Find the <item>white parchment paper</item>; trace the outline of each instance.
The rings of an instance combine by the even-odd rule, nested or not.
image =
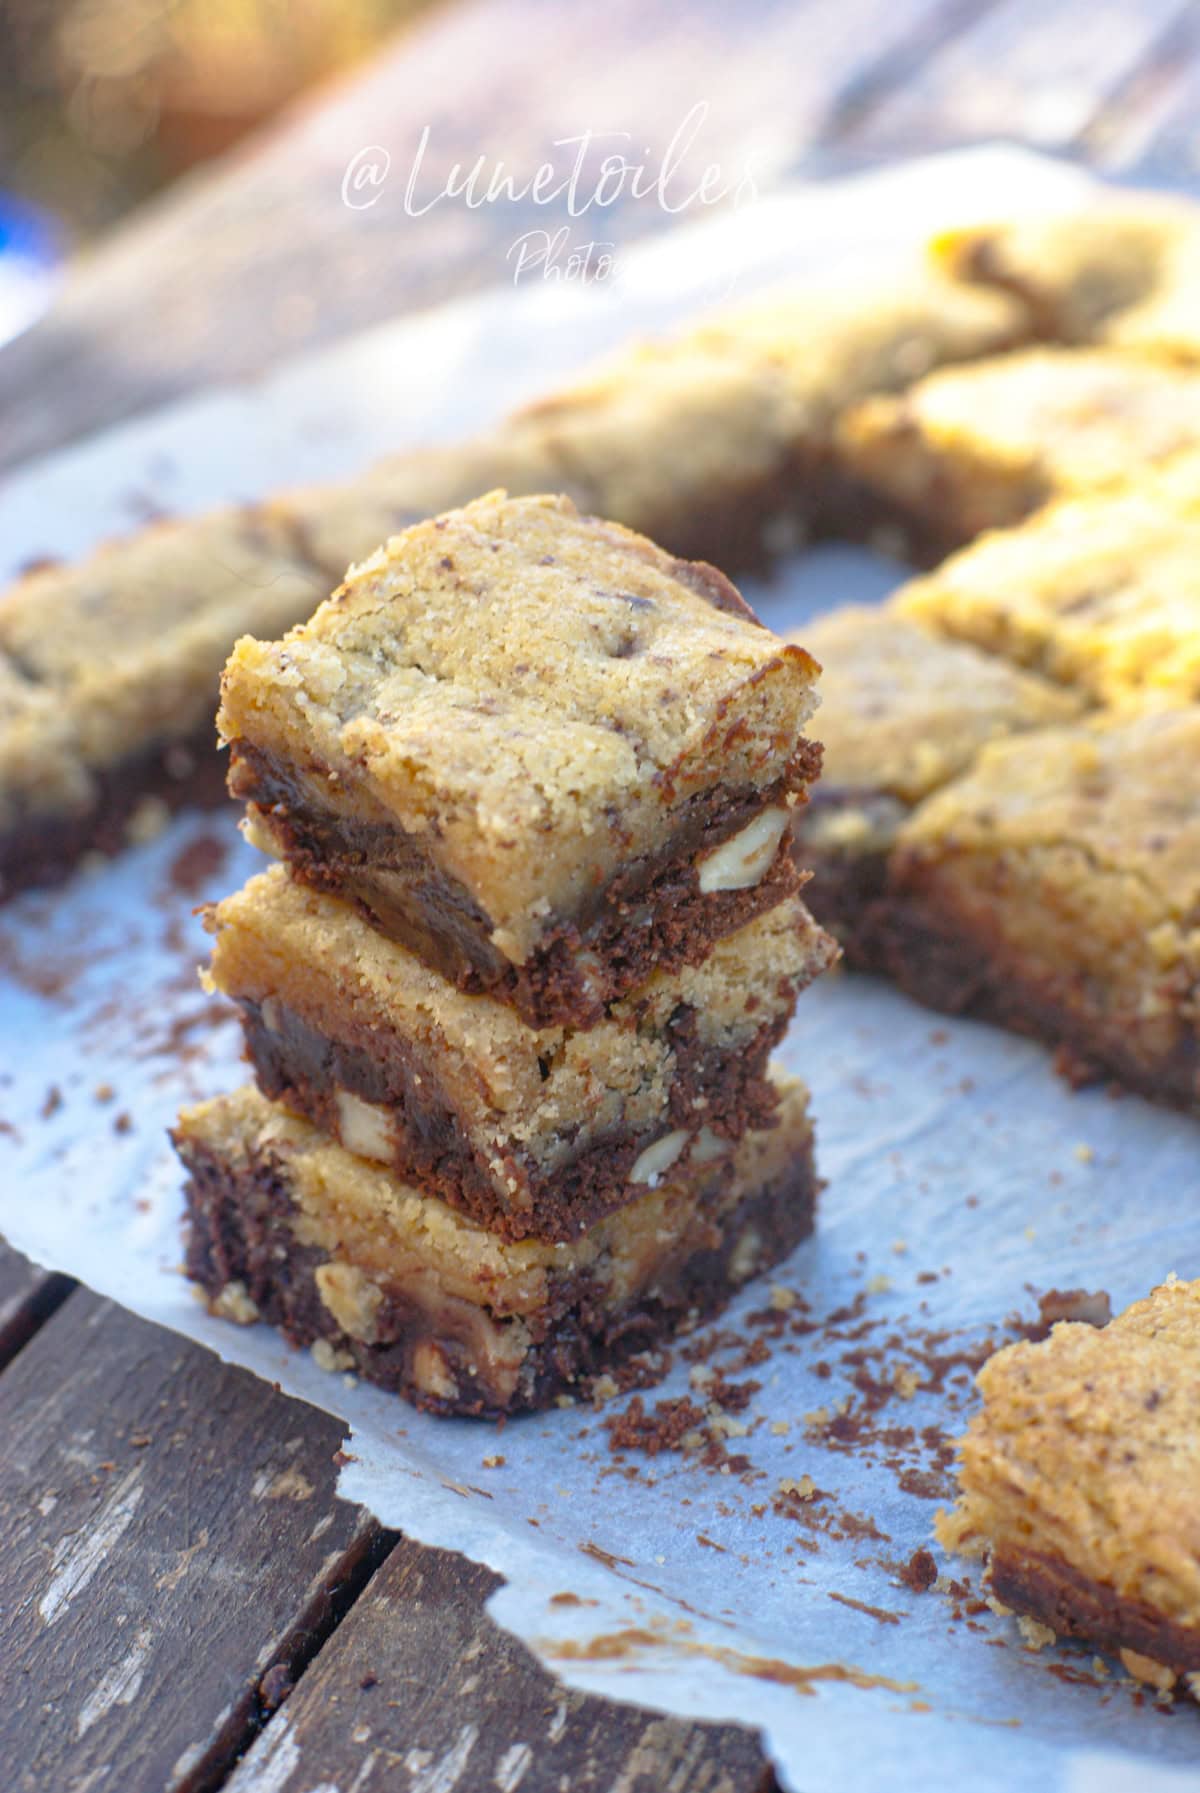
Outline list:
[[[948,1445],[970,1407],[970,1363],[1047,1287],[1107,1288],[1120,1306],[1172,1271],[1200,1275],[1200,1134],[1193,1122],[1100,1092],[1068,1093],[1039,1048],[972,1024],[943,1022],[872,982],[833,976],[805,996],[781,1057],[812,1085],[826,1191],[817,1238],[677,1356],[670,1379],[643,1400],[692,1399],[705,1450],[614,1451],[607,1426],[628,1398],[493,1427],[428,1419],[289,1350],[266,1328],[240,1329],[208,1318],[179,1272],[180,1173],[163,1137],[180,1104],[241,1081],[236,1025],[195,983],[205,941],[191,906],[231,888],[258,863],[227,818],[193,817],[63,891],[26,898],[0,915],[0,1228],[17,1248],[345,1418],[352,1433],[341,1492],[419,1540],[464,1551],[504,1574],[490,1610],[574,1686],[688,1715],[757,1724],[789,1787],[971,1788],[1152,1789],[1195,1784],[1200,1722],[1190,1706],[1164,1713],[1080,1650],[1032,1652],[978,1601],[975,1574],[951,1562],[937,1587],[913,1592],[901,1575],[946,1497]],[[1083,177],[1018,152],[984,150],[780,197],[631,254],[611,288],[504,290],[367,336],[243,391],[218,393],[122,429],[25,472],[0,489],[0,574],[43,552],[76,554],[154,504],[180,510],[354,469],[375,454],[481,423],[619,339],[785,273],[846,268],[932,226],[1005,208],[1069,203]],[[781,628],[831,604],[883,593],[897,570],[853,551],[829,549],[749,594]],[[707,1410],[714,1369],[734,1386],[718,1415]],[[269,1786],[297,1790],[280,1760]],[[256,1785],[252,1756],[238,1785]]]

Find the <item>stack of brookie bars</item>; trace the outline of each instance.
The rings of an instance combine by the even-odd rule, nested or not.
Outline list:
[[[247,832],[278,861],[212,910],[212,984],[238,1002],[257,1084],[182,1115],[175,1141],[188,1170],[188,1272],[230,1318],[272,1320],[294,1341],[437,1412],[497,1414],[540,1406],[715,1310],[748,1278],[782,1258],[811,1230],[816,1183],[805,1088],[768,1067],[800,992],[837,954],[801,902],[788,831],[820,762],[801,730],[815,705],[813,660],[765,631],[722,575],[576,510],[569,500],[489,496],[395,536],[282,642],[239,641],[225,673],[219,727],[231,750],[230,789],[248,805]]]
[[[772,1083],[766,1060],[798,990],[830,953],[801,907],[779,830],[792,807],[812,904],[857,964],[886,971],[921,1000],[1016,1026],[1054,1045],[1072,1076],[1103,1075],[1194,1112],[1200,1096],[1200,211],[1182,202],[1127,194],[1064,216],[959,232],[889,278],[775,295],[619,357],[602,373],[456,447],[395,457],[354,482],[159,527],[70,567],[40,567],[0,597],[0,895],[62,875],[83,853],[153,829],[168,806],[219,784],[210,726],[218,672],[239,632],[271,637],[303,619],[344,570],[398,530],[492,490],[569,493],[580,507],[734,571],[810,532],[900,541],[927,567],[883,609],[830,615],[804,636],[823,664],[825,774],[811,805],[798,802],[814,768],[795,736],[810,703],[811,662],[757,630],[724,583],[555,504],[489,505],[408,533],[279,646],[240,645],[221,716],[253,834],[285,861],[216,909],[214,981],[242,1002],[259,1087],[193,1112],[179,1130],[192,1178],[192,1271],[231,1313],[263,1312],[321,1351],[446,1411],[528,1406],[711,1305],[808,1226],[813,1182],[802,1090]],[[1200,1668],[1200,1553],[1194,1528],[1200,1284],[1180,1285],[1093,1335],[1073,1326],[994,1361],[964,1460],[964,1510],[942,1535],[990,1554],[996,1591],[1039,1621],[1123,1648],[1160,1680]]]

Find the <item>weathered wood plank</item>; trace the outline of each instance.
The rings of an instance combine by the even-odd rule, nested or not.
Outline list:
[[[598,134],[584,160],[579,196],[593,192],[604,154],[617,152],[656,171],[694,108],[704,111],[667,196],[672,206],[690,195],[711,163],[731,190],[748,171],[759,185],[776,178],[822,138],[845,93],[878,89],[877,69],[902,77],[913,49],[939,37],[986,0],[862,0],[798,7],[785,0],[695,0],[611,0],[602,8],[565,7],[550,0],[465,0],[437,11],[345,86],[311,104],[263,139],[166,195],[79,264],[47,319],[0,353],[0,466],[9,466],[95,428],[215,380],[256,374],[269,363],[368,324],[513,276],[510,247],[523,232],[568,226],[572,244],[600,239],[620,246],[698,214],[698,204],[668,212],[655,192],[570,218],[565,193],[552,204],[450,201],[429,205],[455,167],[484,159],[526,182],[547,159],[566,175],[583,131]],[[392,157],[388,182],[359,210],[343,203],[342,180],[355,153],[379,145]],[[403,194],[425,124],[431,133],[409,216]]]
[[[691,1793],[763,1793],[775,1784],[754,1734],[738,1728],[689,1724],[568,1692],[557,1685],[523,1647],[488,1621],[482,1605],[497,1583],[494,1574],[450,1553],[423,1549],[404,1540],[396,1547],[280,1712],[272,1719],[227,1784],[226,1793],[312,1793],[333,1787],[360,1793],[395,1793],[411,1788],[520,1790],[524,1793],[620,1789],[620,1793],[654,1793],[667,1787]]]
[[[341,1425],[192,1346],[79,1290],[0,1376],[0,1552],[6,1593],[0,1615],[0,1748],[5,1793],[143,1793],[214,1788],[284,1686],[328,1633],[390,1542],[365,1513],[333,1498]]]
[[[861,152],[876,154],[928,151],[973,140],[1000,137],[1054,151],[1078,146],[1111,96],[1132,80],[1185,9],[1185,0],[1140,0],[1136,6],[1108,0],[1084,9],[1074,0],[1004,0],[934,55],[914,78],[881,99],[845,133],[845,140]]]
[[[69,1278],[43,1270],[13,1250],[0,1238],[0,1370],[4,1367],[61,1305],[74,1286]]]

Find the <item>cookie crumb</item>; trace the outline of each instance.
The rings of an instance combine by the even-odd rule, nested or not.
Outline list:
[[[1053,1629],[1028,1615],[1020,1614],[1017,1618],[1017,1627],[1027,1648],[1036,1653],[1056,1642],[1056,1634]]]

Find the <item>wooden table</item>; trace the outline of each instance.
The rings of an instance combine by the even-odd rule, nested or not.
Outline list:
[[[452,1793],[452,1789],[747,1792],[772,1782],[755,1737],[737,1728],[686,1724],[564,1692],[481,1612],[495,1578],[458,1557],[417,1547],[334,1498],[341,1425],[56,1276],[39,1273],[0,1246],[0,1762],[5,1793],[145,1793],[164,1787],[244,1793]],[[768,179],[1003,135],[1153,179],[1194,178],[1200,151],[1200,7],[1175,0],[1126,0],[1096,9],[1081,0],[612,0],[602,9],[542,0],[463,0],[447,7],[349,84],[303,109],[259,143],[177,188],[77,265],[51,315],[0,355],[0,466],[12,466],[122,417],[394,315],[506,277],[506,246],[547,217],[532,207],[442,205],[410,218],[393,186],[363,210],[342,203],[343,173],[357,150],[380,143],[403,165],[426,122],[433,128],[423,177],[433,193],[455,161],[500,157],[526,171],[581,128],[624,129],[658,155],[691,107],[707,99],[703,158]],[[619,205],[603,234],[623,244],[676,221],[649,202]]]

